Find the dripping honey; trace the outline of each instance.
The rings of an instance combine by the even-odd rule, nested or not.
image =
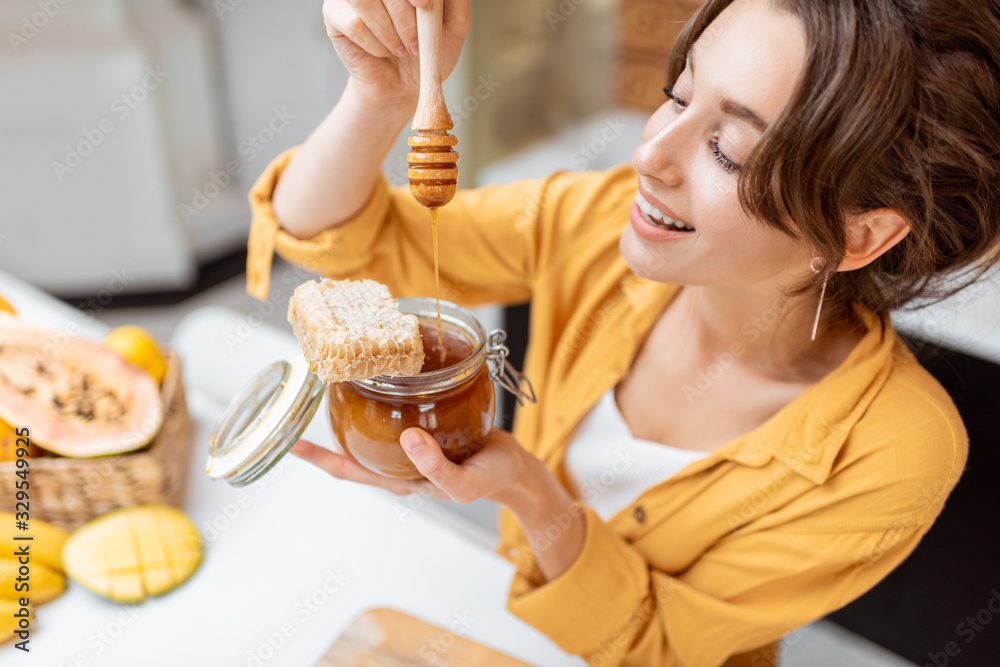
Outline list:
[[[465,360],[472,355],[473,350],[466,340],[455,334],[445,331],[438,330],[439,343],[435,344],[434,337],[434,331],[431,327],[419,326],[420,332],[423,343],[425,355],[421,373],[431,372],[447,368]]]
[[[454,148],[458,141],[444,129],[420,129],[418,134],[410,137],[407,142],[411,148],[407,158],[411,194],[421,204],[430,210],[432,226],[437,311],[438,348],[443,348],[440,309],[440,286],[438,232],[438,209],[448,203],[456,193],[457,185],[457,165],[458,155]]]
[[[438,207],[430,208],[432,228],[434,265],[435,276],[437,318],[437,348],[442,356],[446,348],[444,345],[442,337],[442,324],[440,312],[440,287],[439,264],[438,223]]]

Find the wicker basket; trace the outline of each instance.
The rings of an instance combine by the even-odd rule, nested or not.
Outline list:
[[[169,355],[168,366],[161,391],[165,412],[163,425],[151,445],[137,453],[82,459],[55,457],[38,457],[29,459],[30,516],[70,530],[99,515],[118,508],[139,504],[162,503],[178,506],[181,500],[192,454],[191,421],[187,406],[181,374],[181,363],[178,354],[172,351]],[[0,509],[12,512],[15,505],[15,462],[0,463]]]

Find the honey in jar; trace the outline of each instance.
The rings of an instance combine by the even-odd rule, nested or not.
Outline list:
[[[326,389],[331,427],[345,454],[367,469],[390,477],[417,478],[422,477],[398,442],[404,429],[416,426],[425,430],[435,438],[447,458],[458,465],[485,445],[494,417],[494,389],[487,363],[486,333],[471,313],[452,304],[441,303],[442,329],[441,335],[442,345],[438,345],[435,301],[430,299],[412,299],[425,302],[424,312],[417,312],[425,356],[423,367],[419,375],[388,377],[329,384]]]
[[[494,419],[494,379],[520,402],[536,400],[530,381],[506,363],[505,331],[496,328],[488,336],[473,313],[459,306],[429,298],[406,298],[396,300],[400,310],[417,316],[425,352],[424,366],[418,375],[386,377],[325,385],[310,371],[308,362],[301,356],[267,365],[233,399],[210,433],[206,474],[240,488],[261,478],[279,462],[305,430],[326,392],[330,427],[344,454],[375,473],[401,478],[421,477],[398,442],[403,430],[415,425],[432,434],[450,460],[459,464],[484,446]],[[437,312],[442,318],[441,346],[437,339]]]

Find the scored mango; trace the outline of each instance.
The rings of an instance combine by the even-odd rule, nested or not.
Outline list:
[[[167,505],[145,505],[116,510],[92,520],[71,533],[63,549],[63,560],[67,575],[73,580],[97,594],[119,602],[136,603],[167,592],[186,582],[199,567],[203,557],[202,541],[196,528],[181,511]]]

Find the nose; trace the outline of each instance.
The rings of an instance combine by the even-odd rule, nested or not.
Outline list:
[[[632,160],[634,168],[640,175],[660,181],[667,187],[678,187],[684,183],[684,168],[686,150],[683,139],[685,133],[683,119],[674,117],[668,119],[663,117],[663,110],[653,115],[647,126],[643,141],[634,151]]]

